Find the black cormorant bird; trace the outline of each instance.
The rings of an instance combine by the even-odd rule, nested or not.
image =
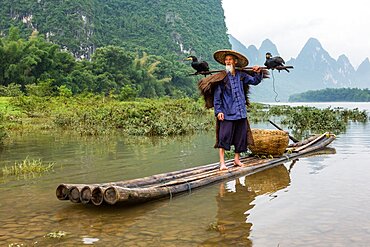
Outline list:
[[[203,72],[208,72],[209,70],[209,66],[207,62],[205,61],[198,61],[197,57],[193,56],[188,56],[186,60],[192,60],[191,66],[196,70],[196,74]]]
[[[286,61],[282,60],[284,59],[279,56],[272,57],[272,54],[269,52],[267,52],[266,55],[266,60],[264,64],[267,68],[268,69],[274,69],[279,66],[284,66],[285,62]],[[291,72],[288,69],[284,68],[287,72]]]

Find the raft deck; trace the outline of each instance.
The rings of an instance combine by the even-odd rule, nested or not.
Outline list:
[[[215,163],[166,173],[159,174],[137,179],[99,184],[60,184],[56,190],[56,195],[59,200],[69,200],[75,203],[92,204],[97,205],[108,204],[113,205],[118,203],[123,204],[139,203],[165,197],[170,198],[178,193],[190,192],[194,189],[225,180],[233,177],[237,177],[255,173],[281,164],[291,160],[294,160],[305,155],[319,151],[327,146],[335,139],[335,135],[329,133],[325,133],[319,136],[314,136],[300,142],[289,145],[283,156],[275,158],[245,157],[240,160],[246,165],[239,167],[233,166],[233,160],[229,160],[225,163],[229,170],[219,171],[219,163]]]

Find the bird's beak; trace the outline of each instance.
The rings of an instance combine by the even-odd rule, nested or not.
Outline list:
[[[184,60],[192,60],[192,58],[188,57],[189,58],[184,58]]]

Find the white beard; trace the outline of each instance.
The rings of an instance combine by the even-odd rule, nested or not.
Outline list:
[[[231,65],[226,65],[225,68],[227,72],[234,73],[234,67]]]

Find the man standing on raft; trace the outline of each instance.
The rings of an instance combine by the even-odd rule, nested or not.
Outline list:
[[[219,148],[220,170],[227,170],[224,155],[226,149],[228,152],[233,144],[235,148],[234,166],[242,166],[243,164],[240,160],[240,153],[247,151],[247,146],[253,143],[252,135],[247,118],[247,112],[246,105],[249,105],[248,95],[249,85],[257,85],[263,80],[263,74],[259,66],[254,66],[251,73],[242,70],[240,69],[248,65],[248,60],[244,55],[232,50],[219,50],[214,53],[214,59],[221,64],[225,65],[225,71],[210,76],[200,81],[198,85],[206,101],[206,108],[214,107],[214,114],[217,119],[216,130],[216,141],[215,148]],[[209,101],[213,98],[213,102]]]

